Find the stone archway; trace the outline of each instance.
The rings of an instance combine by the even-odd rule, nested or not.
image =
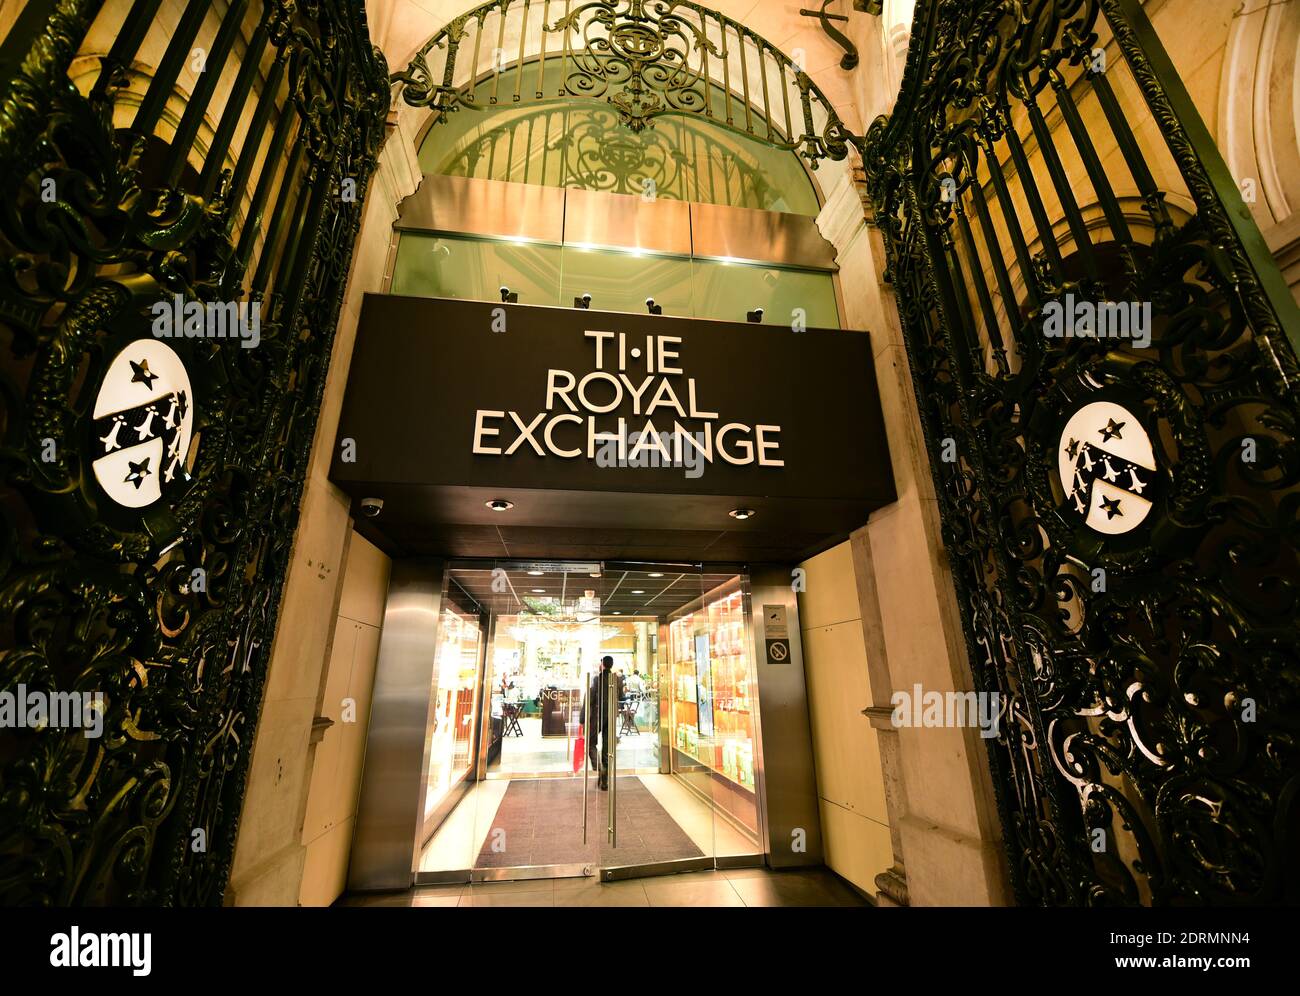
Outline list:
[[[1300,54],[1300,8],[1293,4],[1265,4],[1234,18],[1228,39],[1219,98],[1219,141],[1229,166],[1269,246],[1282,268],[1294,295],[1300,295],[1300,197],[1296,196],[1300,173],[1300,107],[1292,77]]]
[[[883,275],[884,254],[877,233],[868,227],[859,172],[850,157],[824,160],[815,174],[825,201],[817,224],[836,249],[845,285],[856,289],[846,300],[845,327],[870,329],[900,501],[879,513],[854,536],[851,568],[836,573],[831,582],[854,609],[842,617],[858,629],[859,667],[868,673],[856,687],[870,686],[863,702],[836,696],[834,719],[878,747],[863,754],[864,764],[880,758],[886,803],[872,832],[885,837],[876,883],[886,901],[925,904],[997,904],[1005,899],[998,832],[980,741],[954,730],[937,750],[927,731],[897,730],[888,721],[892,690],[922,682],[927,689],[964,691],[972,687],[948,574],[896,306]],[[306,501],[314,506],[314,516],[298,542],[311,544],[315,562],[338,575],[351,533],[347,503],[323,474],[333,450],[342,384],[346,381],[361,293],[379,290],[389,258],[397,203],[416,189],[421,178],[414,150],[433,112],[398,101],[389,116],[390,136],[379,163],[337,341]],[[887,109],[894,93],[884,81],[884,43],[877,18],[859,18],[851,29],[865,62],[852,77],[838,69],[843,51],[791,7],[741,1],[716,3],[712,8],[743,22],[794,60],[798,57],[845,127],[861,134],[860,121]],[[302,874],[303,844],[279,825],[242,843],[232,886],[235,902],[255,901],[296,884]],[[467,3],[421,4],[397,3],[371,20],[393,68],[399,68],[449,21],[473,9]],[[307,654],[328,656],[329,647],[294,643],[297,636],[307,637],[311,619],[332,615],[337,587],[304,575],[287,595],[286,612],[294,621],[277,642],[276,654],[290,673]],[[316,697],[325,677],[302,673],[296,695]],[[823,803],[865,825],[871,822],[831,797]],[[902,853],[906,848],[917,875],[904,880]],[[259,750],[264,779],[278,777]],[[270,823],[260,814],[245,812],[245,822]],[[310,781],[311,758],[295,784]],[[518,37],[509,64],[519,60]],[[870,872],[861,887],[874,890]],[[525,41],[524,62],[532,55]]]

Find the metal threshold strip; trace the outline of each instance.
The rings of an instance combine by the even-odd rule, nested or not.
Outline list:
[[[565,864],[418,872],[415,878],[415,887],[469,883],[488,883],[547,879],[590,878],[605,882],[611,882],[729,868],[761,866],[762,855],[742,855],[723,858],[701,857],[623,866],[598,867],[591,864]]]
[[[482,868],[474,869],[469,880],[473,883],[483,883],[545,879],[576,878],[596,878],[601,870],[596,865],[588,863],[568,864],[540,865],[497,868]]]
[[[701,857],[651,863],[647,864],[607,867],[600,869],[600,881],[605,882],[618,881],[649,877],[656,877],[697,871],[714,870],[716,866],[715,858]]]

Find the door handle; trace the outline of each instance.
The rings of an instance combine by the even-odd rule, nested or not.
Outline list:
[[[607,771],[608,799],[608,837],[611,847],[617,848],[617,816],[616,805],[617,783],[617,712],[618,704],[617,685],[612,670],[606,672],[607,700],[605,734],[608,754]]]
[[[591,750],[591,704],[588,692],[589,682],[588,687],[583,689],[583,714],[584,718],[583,767],[583,845],[588,844],[588,789],[589,761]]]

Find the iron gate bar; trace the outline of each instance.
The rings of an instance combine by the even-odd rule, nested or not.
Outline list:
[[[1141,7],[1133,0],[1029,0],[1025,3],[920,1],[897,108],[874,124],[861,148],[896,294],[976,690],[1001,697],[997,739],[986,740],[1013,888],[1019,902],[1038,904],[1296,903],[1300,880],[1294,785],[1300,773],[1297,510],[1300,506],[1296,382],[1297,308],[1217,149]],[[1099,401],[1120,407],[1156,453],[1148,520],[1126,533],[1101,532],[1072,507],[1058,467],[1068,453],[1063,424]],[[1151,349],[1096,339],[1056,340],[1045,337],[1046,309],[1074,298],[1152,305]],[[1106,65],[1101,30],[1106,23],[1160,132],[1163,147],[1144,148],[1127,123]],[[1142,230],[1124,214],[1096,143],[1108,141],[1119,150],[1150,222]],[[1148,160],[1169,152],[1197,213],[1175,224]],[[1073,143],[1096,202],[1080,204],[1088,185],[1071,182],[1057,143]],[[982,272],[963,273],[963,255],[977,272],[983,255],[996,278],[1002,318]],[[997,355],[998,338],[1014,348],[1020,366],[1010,373]],[[1040,103],[1055,99],[1063,118],[1054,132]],[[1033,250],[1021,225],[1026,210],[1039,237]],[[1030,156],[1043,166],[1050,184],[1039,190]],[[1098,113],[1088,120],[1079,108],[1094,94]],[[1241,458],[1247,441],[1259,449],[1255,464]],[[1023,143],[1017,120],[1033,134],[1033,151]],[[1096,241],[1084,211],[1101,217]],[[1018,208],[1008,182],[1014,179],[1025,200]],[[985,317],[986,336],[974,320],[973,302]],[[967,221],[971,207],[981,219],[979,234]],[[1017,297],[1011,267],[1025,285]]]
[[[230,872],[250,757],[324,383],[368,182],[375,168],[390,96],[386,66],[370,43],[361,5],[339,0],[235,0],[220,15],[191,0],[172,34],[156,20],[158,0],[115,6],[106,19],[101,1],[30,4],[6,40],[0,123],[0,174],[10,195],[0,207],[0,368],[4,439],[0,564],[0,686],[104,693],[104,737],[87,740],[80,729],[0,730],[0,901],[8,905],[221,905]],[[121,505],[99,484],[85,443],[93,426],[91,407],[116,355],[153,343],[152,306],[172,299],[262,308],[258,348],[176,336],[166,342],[191,385],[194,423],[188,473],[140,510]],[[115,39],[84,96],[68,74],[96,18]],[[209,55],[169,141],[163,119],[196,44]],[[201,136],[221,80],[230,86],[209,147]],[[228,63],[234,37],[248,28],[251,40],[237,70]],[[164,55],[154,71],[139,60],[151,34]],[[113,115],[138,101],[131,127],[114,128]],[[280,150],[294,135],[294,156],[276,181]],[[244,192],[260,157],[264,168],[251,199]],[[338,195],[344,178],[355,182],[355,199]],[[267,44],[275,49],[267,74],[261,72]],[[279,183],[271,218],[262,210]]]
[[[1297,388],[1296,352],[1300,352],[1300,311],[1261,232],[1249,210],[1233,176],[1179,74],[1141,6],[1134,0],[1102,0],[1106,15],[1142,89],[1199,209],[1207,214],[1213,236],[1226,242],[1237,279],[1245,285],[1241,294],[1261,344],[1275,366],[1279,386],[1292,394]],[[1274,349],[1271,339],[1281,333],[1291,348]]]

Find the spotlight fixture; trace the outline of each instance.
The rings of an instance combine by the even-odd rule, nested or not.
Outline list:
[[[753,509],[738,508],[730,511],[728,514],[735,519],[742,521],[752,518],[756,513]]]
[[[582,296],[574,299],[574,308],[587,310],[591,308],[592,296],[590,293],[584,293]]]
[[[646,304],[649,314],[655,316],[661,316],[663,312],[662,306],[657,305],[653,297],[651,297],[646,299]]]
[[[503,285],[500,289],[501,299],[503,303],[507,303],[514,304],[518,303],[519,297],[518,292],[511,292],[509,287]]]
[[[514,503],[510,501],[502,499],[495,499],[485,503],[486,507],[495,512],[502,512],[510,510],[514,507]]]
[[[761,307],[747,313],[746,318],[749,323],[761,323],[764,315],[764,309]]]

